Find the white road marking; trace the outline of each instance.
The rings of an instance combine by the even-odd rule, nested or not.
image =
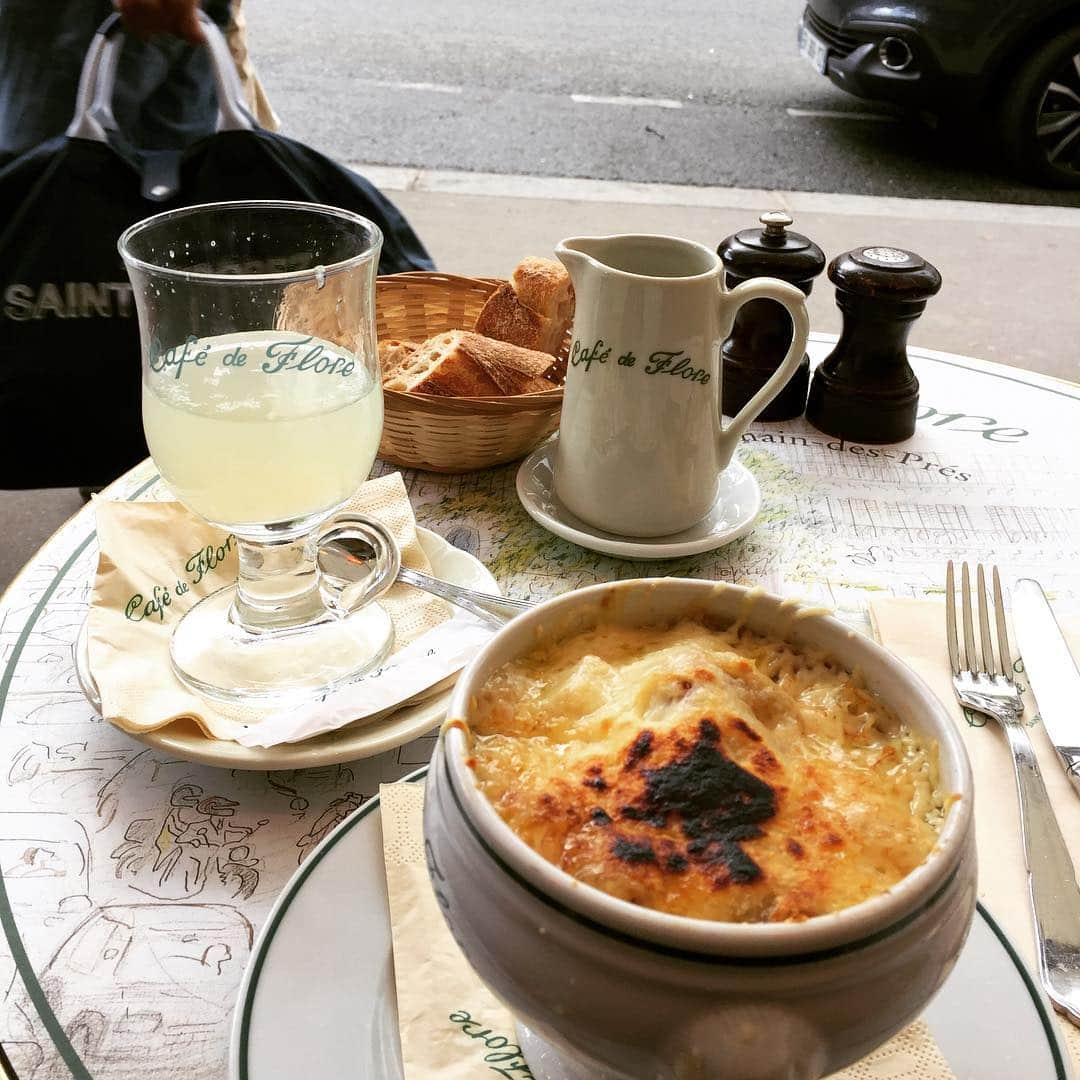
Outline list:
[[[820,118],[865,121],[890,122],[897,122],[899,118],[893,115],[885,114],[877,114],[859,111],[798,109],[789,107],[785,110],[788,115],[794,118]]]
[[[601,96],[582,94],[570,94],[571,98],[575,103],[626,106],[640,106],[671,109],[679,109],[683,108],[683,102],[675,99],[666,99],[628,96]]]
[[[464,91],[462,86],[421,82],[407,82],[365,79],[358,81],[365,85],[401,90],[407,90],[451,94],[460,94]]]

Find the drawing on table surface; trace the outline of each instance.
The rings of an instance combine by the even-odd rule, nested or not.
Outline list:
[[[395,758],[398,765],[409,769],[428,764],[433,754],[437,741],[437,730],[420,736],[416,739],[397,748],[395,754]]]
[[[474,527],[462,523],[449,528],[444,535],[444,539],[453,546],[474,556],[478,555],[480,548],[480,531]]]
[[[55,699],[66,698],[80,706],[84,717],[92,716],[79,688],[75,675],[72,643],[85,616],[86,597],[80,588],[75,595],[61,584],[53,591],[48,609],[37,619],[33,636],[21,643],[18,669],[11,676],[9,695],[26,697],[24,712],[18,723],[51,726],[68,722],[54,717],[49,709],[39,707]],[[3,639],[9,636],[5,633],[0,636],[0,659],[5,659],[18,642],[17,635],[11,635],[10,647]],[[16,613],[9,629],[18,629],[20,624]],[[32,615],[32,608],[24,613],[27,618]]]
[[[0,812],[0,867],[9,904],[23,919],[36,918],[43,927],[59,928],[61,934],[84,918],[92,905],[90,894],[90,841],[81,823],[59,812]],[[0,947],[0,983],[4,988],[0,1017],[0,1038],[19,1077],[32,1076],[46,1058],[42,1047],[49,1045],[47,1037],[35,1030],[33,1009],[21,997],[22,984],[5,940]]]
[[[296,821],[302,819],[311,804],[311,800],[301,793],[299,786],[302,781],[304,787],[314,792],[332,791],[352,782],[354,778],[353,770],[343,765],[334,765],[307,769],[285,770],[265,773],[266,779],[271,789],[290,799],[289,807]]]
[[[744,539],[708,555],[664,565],[662,572],[758,585],[814,603],[827,603],[852,624],[865,626],[865,590],[904,596],[925,596],[925,546],[962,545],[949,555],[982,561],[1004,534],[1016,548],[1009,555],[1025,572],[1036,559],[1045,577],[1080,558],[1077,465],[1049,450],[1059,431],[1075,421],[1075,403],[1054,400],[1034,384],[1013,403],[1032,442],[1021,451],[977,433],[960,433],[943,426],[921,424],[914,439],[897,448],[868,447],[826,437],[800,421],[746,433],[738,455],[757,477],[764,502],[754,530]],[[477,535],[476,553],[514,594],[535,599],[598,581],[657,573],[656,567],[607,559],[553,538],[524,518],[514,495],[514,467],[460,476],[406,478],[418,522],[446,535],[469,528]],[[960,394],[953,372],[928,362],[927,394]],[[962,392],[990,398],[1000,389],[992,378]],[[1062,575],[1063,600],[1080,601],[1080,590]],[[872,565],[862,551],[872,543],[876,548]]]
[[[5,988],[0,1009],[0,1041],[18,1078],[32,1078],[45,1059],[44,1047],[49,1045],[47,1035],[38,1032],[33,1018],[35,1014],[22,999],[22,984],[11,956],[0,956],[0,969],[3,973],[2,984]]]
[[[298,821],[303,819],[311,802],[294,787],[274,773],[267,773],[267,781],[272,789],[289,799],[289,807],[294,819]]]
[[[300,849],[297,862],[301,863],[310,851],[331,831],[362,805],[366,799],[365,795],[348,790],[343,796],[333,800],[323,812],[316,819],[308,833],[298,839],[295,845]]]
[[[135,878],[143,884],[130,886],[143,894],[160,899],[174,898],[178,894],[187,899],[199,895],[212,877],[223,886],[235,885],[233,896],[250,897],[258,885],[261,862],[252,856],[250,845],[243,843],[270,821],[262,818],[253,827],[231,822],[239,803],[220,795],[206,796],[202,787],[196,784],[180,782],[173,787],[168,808],[161,819],[141,818],[128,824],[123,842],[111,852],[117,879]],[[153,881],[160,892],[155,892],[148,881]]]
[[[90,842],[82,823],[59,812],[21,812],[0,811],[0,866],[9,903],[13,909],[31,911],[47,924],[75,913],[82,916],[90,906]]]
[[[107,1065],[109,1077],[145,1079],[172,1074],[181,1060],[185,1077],[197,1074],[199,1044],[217,1061],[220,1041],[231,1017],[236,987],[249,957],[254,928],[241,913],[229,905],[168,903],[106,906],[92,913],[60,946],[40,976],[41,985],[57,1019],[91,1075]],[[179,1059],[173,1056],[179,1049],[185,1056]]]
[[[8,1003],[5,994],[6,1013],[3,1023],[0,1027],[0,1039],[16,1077],[32,1080],[46,1057],[32,1021],[22,1007],[14,1002]]]
[[[29,803],[47,808],[61,804],[71,810],[93,811],[98,803],[103,778],[113,775],[141,751],[130,744],[110,746],[92,745],[85,737],[52,745],[39,741],[23,744],[11,756],[7,772],[9,786],[31,785],[31,793],[24,797]]]
[[[238,845],[229,849],[226,860],[219,865],[220,880],[225,887],[235,886],[231,894],[234,899],[242,898],[247,899],[253,895],[261,879],[260,869],[261,865],[260,860],[251,854],[251,848],[247,845]]]

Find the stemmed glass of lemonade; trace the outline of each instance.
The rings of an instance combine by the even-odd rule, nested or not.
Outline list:
[[[374,288],[382,237],[377,225],[355,214],[328,206],[282,201],[246,201],[190,207],[157,215],[127,229],[118,243],[133,286],[141,333],[143,425],[153,461],[171,490],[189,509],[230,534],[240,556],[238,582],[201,600],[175,626],[171,641],[172,664],[180,680],[206,696],[238,704],[275,704],[318,697],[363,675],[384,658],[392,643],[392,624],[372,597],[396,557],[392,539],[374,523],[363,537],[376,551],[379,571],[348,612],[328,599],[315,564],[321,528],[353,495],[371,471],[381,436],[383,409],[374,320]]]

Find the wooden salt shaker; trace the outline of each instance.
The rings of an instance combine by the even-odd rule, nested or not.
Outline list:
[[[912,325],[925,308],[927,299],[939,291],[942,279],[936,268],[915,253],[892,247],[874,246],[857,248],[836,257],[829,265],[828,276],[836,286],[836,301],[843,315],[842,333],[836,347],[815,371],[806,410],[807,419],[824,433],[862,443],[891,443],[910,438],[915,432],[919,385],[907,359],[906,342]]]
[[[773,374],[785,355],[791,339],[791,320],[781,305],[766,299],[750,300],[739,308],[729,337],[722,346],[722,409],[727,416],[734,416]],[[804,235],[788,231],[793,219],[785,211],[768,211],[758,218],[764,229],[746,229],[726,238],[716,249],[725,266],[727,286],[733,287],[751,278],[765,276],[780,278],[793,284],[809,296],[814,278],[825,268],[825,256],[821,249]],[[758,420],[783,420],[801,416],[805,406],[809,381],[809,358],[804,355],[802,362],[784,389],[760,415]]]

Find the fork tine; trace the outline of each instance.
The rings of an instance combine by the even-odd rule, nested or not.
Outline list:
[[[977,575],[978,603],[981,643],[984,669],[991,675],[997,674],[991,641],[990,622],[987,606],[987,595],[985,575],[983,566],[980,562],[977,566]]]
[[[949,560],[947,564],[946,579],[946,631],[948,652],[952,673],[955,677],[960,671],[956,618],[955,580],[953,561]]]
[[[966,670],[976,673],[980,670],[975,650],[974,635],[972,621],[972,609],[970,579],[968,565],[965,561],[962,565],[962,615],[966,664]]]
[[[998,568],[994,565],[992,573],[998,637],[998,649],[1001,672],[1007,680],[1012,681],[1013,662],[1010,654],[1002,592]]]

